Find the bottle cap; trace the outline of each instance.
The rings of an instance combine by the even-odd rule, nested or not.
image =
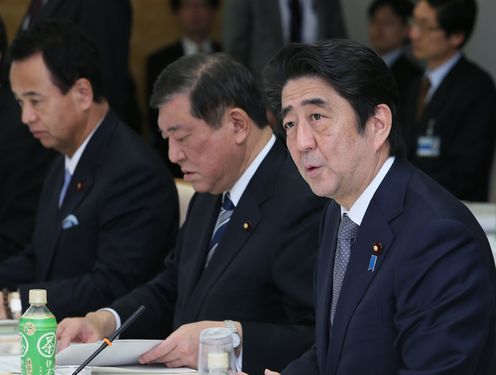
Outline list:
[[[29,292],[29,304],[46,304],[47,302],[47,293],[45,289],[30,289]]]

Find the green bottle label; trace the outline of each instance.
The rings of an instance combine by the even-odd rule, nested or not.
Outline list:
[[[21,355],[21,375],[53,375],[55,371],[56,335],[56,319],[51,317],[36,319],[21,317],[19,324]]]

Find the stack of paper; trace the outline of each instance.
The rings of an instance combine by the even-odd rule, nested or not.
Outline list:
[[[138,358],[143,354],[160,343],[162,340],[115,340],[112,345],[103,350],[89,365],[92,369],[92,375],[105,374],[132,374],[136,375],[143,374],[166,374],[170,375],[189,374],[196,374],[197,370],[186,368],[169,369],[162,365],[138,365]],[[64,366],[73,365],[78,366],[82,363],[95,351],[100,347],[101,342],[87,344],[73,344],[57,354],[56,359],[57,366]],[[0,358],[0,373],[20,373],[20,358],[17,356],[5,356]]]

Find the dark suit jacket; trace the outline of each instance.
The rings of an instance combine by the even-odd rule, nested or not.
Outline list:
[[[251,70],[257,79],[261,81],[261,76],[263,68],[270,58],[280,49],[284,46],[283,34],[278,0],[269,1],[265,0],[229,0],[225,3],[223,23],[222,43],[224,50]],[[315,0],[318,23],[318,39],[324,39],[346,37],[346,29],[340,0]]]
[[[145,314],[128,329],[127,335],[133,337],[165,337],[174,329],[185,323],[204,320],[221,320],[230,319],[240,321],[243,327],[243,369],[250,374],[262,374],[265,365],[280,370],[290,361],[303,353],[314,341],[314,321],[312,297],[312,274],[317,245],[318,224],[325,201],[314,196],[301,178],[283,145],[276,142],[248,185],[232,215],[224,236],[210,262],[208,268],[204,268],[208,246],[220,205],[220,197],[207,194],[196,194],[191,201],[186,221],[181,230],[176,248],[166,261],[165,270],[151,282],[118,301],[113,306],[119,313],[122,319],[126,319],[141,303],[146,306]]]
[[[418,65],[412,61],[403,53],[396,59],[390,67],[395,79],[397,84],[400,101],[401,106],[405,105],[404,100],[407,95],[409,90],[412,83],[420,78],[422,74],[422,70],[419,65]]]
[[[45,175],[56,153],[43,147],[38,140],[33,137],[27,126],[22,124],[20,108],[8,85],[5,83],[0,86],[0,211],[0,261],[21,251],[31,240],[33,232],[37,205]]]
[[[111,107],[126,124],[138,131],[140,127],[140,115],[134,92],[134,85],[129,70],[129,56],[132,21],[132,6],[130,0],[49,0],[42,9],[39,18],[35,23],[48,18],[62,18],[71,20],[79,26],[84,32],[88,34],[98,49],[105,95],[109,102]]]
[[[149,104],[153,90],[153,86],[157,78],[164,68],[181,57],[185,55],[184,49],[181,40],[175,42],[160,49],[149,56],[147,60],[146,76],[147,87],[146,100],[149,110],[149,121],[151,140],[153,145],[167,165],[173,176],[177,178],[182,178],[183,174],[178,164],[173,163],[169,160],[168,153],[168,143],[162,137],[158,130],[157,119],[158,121],[158,110],[150,107]],[[220,52],[221,46],[214,41],[212,45],[214,52]]]
[[[315,277],[316,341],[314,348],[287,368],[282,374],[361,375],[418,375],[422,374],[483,375],[495,374],[489,370],[491,354],[494,350],[494,328],[496,312],[496,281],[493,257],[484,232],[467,208],[428,177],[405,161],[396,160],[372,199],[358,231],[338,301],[332,330],[329,326],[332,284],[332,273],[341,207],[332,201],[327,208],[321,229],[321,243]],[[373,244],[380,242],[383,247],[373,272],[368,270]]]
[[[178,202],[174,183],[163,164],[134,132],[127,127],[110,111],[90,140],[79,161],[60,209],[58,207],[58,200],[64,177],[64,157],[60,156],[56,159],[47,177],[40,200],[33,243],[17,256],[0,263],[0,286],[19,287],[24,309],[27,305],[28,290],[32,288],[43,288],[48,290],[48,306],[59,320],[67,316],[79,316],[108,304],[155,275],[164,256],[164,251],[174,245],[178,222]],[[77,218],[79,224],[64,230],[63,226],[70,214]]]
[[[408,106],[404,108],[403,120],[404,134],[407,145],[407,154],[410,161],[436,180],[448,190],[460,199],[470,201],[487,201],[490,171],[493,159],[496,134],[496,91],[491,77],[479,67],[462,57],[447,75],[425,108],[421,122],[417,123],[415,117],[420,79],[415,82],[406,101]],[[441,138],[440,156],[436,157],[417,157],[417,138],[426,134],[429,122],[434,123],[434,135]]]

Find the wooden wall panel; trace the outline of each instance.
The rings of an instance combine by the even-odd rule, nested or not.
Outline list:
[[[175,18],[171,11],[167,0],[132,0],[133,10],[133,28],[131,40],[131,46],[130,65],[131,73],[136,83],[137,92],[137,96],[143,114],[146,113],[147,105],[144,98],[145,86],[145,65],[147,55],[164,45],[176,39],[179,34]],[[19,26],[20,21],[26,10],[30,0],[0,0],[0,14],[6,23],[9,39],[12,40]],[[214,23],[214,38],[220,40],[221,8]],[[148,127],[143,126],[144,130]]]

